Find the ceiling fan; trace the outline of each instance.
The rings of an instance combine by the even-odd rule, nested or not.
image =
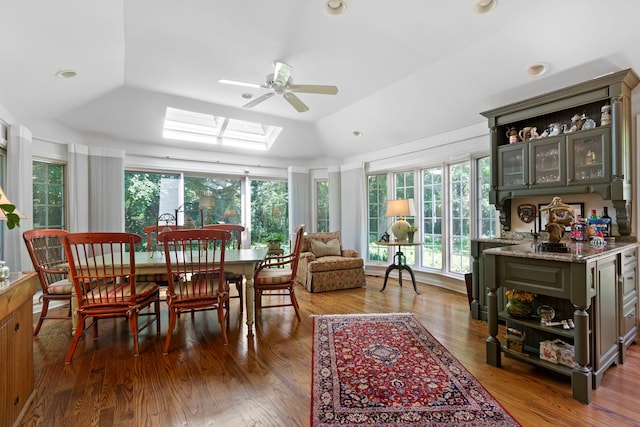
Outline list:
[[[291,75],[292,67],[286,63],[280,62],[274,62],[274,73],[268,74],[264,84],[258,84],[241,82],[230,80],[219,80],[220,83],[236,85],[248,87],[271,89],[272,91],[263,95],[243,105],[243,108],[251,108],[259,104],[277,94],[283,96],[285,100],[299,112],[304,112],[310,109],[294,93],[306,93],[335,95],[338,91],[337,86],[327,85],[306,85],[294,84]]]

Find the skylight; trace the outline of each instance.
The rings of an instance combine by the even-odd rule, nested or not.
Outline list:
[[[169,139],[216,144],[232,147],[265,151],[269,149],[283,128],[263,124],[228,118],[167,107],[163,130],[163,137]]]

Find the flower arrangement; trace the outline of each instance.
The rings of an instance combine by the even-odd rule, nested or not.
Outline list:
[[[527,291],[520,290],[516,289],[508,289],[504,292],[508,300],[512,300],[522,302],[531,303],[537,295],[537,294]]]

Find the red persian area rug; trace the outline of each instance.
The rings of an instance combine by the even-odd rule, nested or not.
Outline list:
[[[314,317],[311,413],[312,427],[365,426],[520,426],[474,377],[410,314],[367,314],[361,315],[323,315]]]

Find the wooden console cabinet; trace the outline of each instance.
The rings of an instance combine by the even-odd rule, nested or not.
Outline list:
[[[623,363],[626,348],[638,339],[638,288],[636,277],[638,244],[634,243],[625,244],[621,243],[610,244],[603,248],[596,248],[588,243],[573,243],[569,245],[570,253],[541,252],[537,242],[484,250],[484,278],[488,290],[487,297],[488,337],[486,342],[487,364],[501,367],[501,354],[523,362],[537,365],[571,377],[573,398],[585,403],[591,402],[591,389],[599,386],[605,372],[612,364]],[[556,326],[546,326],[537,318],[516,318],[501,310],[497,295],[502,292],[501,287],[528,291],[537,294],[536,300],[540,303],[550,305],[556,310],[556,320],[573,319],[575,329],[566,329]],[[576,364],[573,368],[549,362],[540,358],[540,342],[559,338],[574,347]],[[498,332],[498,319],[505,321],[507,327],[512,327],[526,333],[522,352],[514,351],[499,341]]]
[[[12,273],[8,281],[0,282],[0,427],[10,427],[21,417],[23,410],[31,399],[34,388],[33,339],[33,297],[38,287],[36,273]]]

